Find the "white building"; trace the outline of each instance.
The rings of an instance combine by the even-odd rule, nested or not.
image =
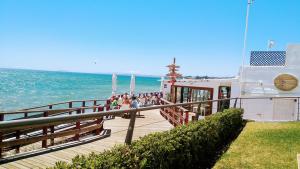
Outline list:
[[[169,99],[173,102],[185,102],[207,100],[215,100],[225,98],[235,98],[239,97],[244,98],[254,98],[252,99],[242,99],[241,103],[237,102],[237,108],[240,104],[244,110],[244,118],[259,121],[288,121],[299,120],[299,105],[300,89],[298,85],[298,79],[300,76],[300,45],[288,45],[287,50],[285,51],[255,51],[251,52],[250,62],[250,66],[245,66],[235,78],[223,79],[203,79],[199,80],[195,79],[187,79],[179,80],[172,85],[165,81],[164,90],[165,96],[169,96]],[[205,114],[211,114],[233,105],[235,101],[231,100],[232,101],[226,101],[216,102],[202,106]],[[293,97],[291,98],[281,98],[283,97]],[[195,108],[192,108],[195,112]]]

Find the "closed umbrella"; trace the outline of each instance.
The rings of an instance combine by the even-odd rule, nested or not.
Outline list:
[[[117,89],[117,76],[118,75],[114,74],[112,76],[112,95],[115,96]]]
[[[133,73],[131,76],[130,89],[130,95],[133,95],[134,94],[135,86],[135,76]]]
[[[163,92],[164,86],[164,77],[161,77],[161,81],[160,92]]]

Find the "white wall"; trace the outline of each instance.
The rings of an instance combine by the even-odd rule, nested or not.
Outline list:
[[[300,44],[292,44],[288,45],[286,53],[286,66],[289,67],[299,67],[300,65]]]
[[[243,75],[244,86],[243,89],[242,96],[247,97],[256,96],[300,96],[300,88],[299,86],[294,89],[290,91],[282,91],[276,88],[274,84],[274,79],[279,75],[285,73],[295,76],[298,80],[300,76],[300,66],[292,68],[290,67],[253,67],[249,66],[244,68]]]
[[[171,89],[171,85],[172,84],[168,83],[168,80],[164,80],[163,85],[164,85],[163,92],[162,90],[164,97],[164,99],[167,99],[167,95],[170,94]],[[165,87],[166,85],[166,89]]]
[[[290,74],[294,76],[298,79],[300,78],[300,45],[289,45],[286,52],[286,66],[248,66],[244,67],[242,76],[243,78],[242,97],[288,97],[292,96],[295,97],[300,96],[300,87],[298,86],[294,89],[290,91],[282,91],[276,88],[274,84],[274,79],[281,74]],[[294,100],[284,100],[277,102],[270,100],[263,99],[265,100],[247,101],[243,102],[243,107],[245,111],[244,116],[248,119],[267,121],[272,120],[281,120],[277,118],[281,118],[284,120],[291,119],[297,119],[298,107],[293,104]],[[286,115],[278,115],[277,114],[275,118],[276,111],[281,110],[281,109],[286,111]],[[286,103],[279,107],[275,107],[282,103]],[[293,111],[295,113],[288,113]]]

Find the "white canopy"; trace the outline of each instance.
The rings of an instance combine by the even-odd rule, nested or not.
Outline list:
[[[134,94],[135,86],[135,76],[133,73],[131,76],[130,89],[130,95],[133,95]]]
[[[112,76],[112,95],[114,96],[116,94],[117,88],[117,76],[118,75],[114,74]]]
[[[164,88],[164,77],[162,75],[161,80],[160,92],[162,92]]]

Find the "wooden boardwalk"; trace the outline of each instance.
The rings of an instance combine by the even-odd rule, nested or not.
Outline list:
[[[23,169],[34,168],[44,168],[53,166],[57,161],[63,161],[70,162],[72,158],[78,155],[85,155],[94,152],[98,153],[110,148],[117,144],[123,144],[126,136],[127,128],[128,130],[129,119],[118,118],[112,120],[108,120],[104,122],[104,129],[111,129],[111,136],[103,139],[77,146],[44,154],[31,157],[0,165],[0,169],[6,168],[7,169],[14,169],[19,168]],[[160,115],[159,110],[148,110],[150,111],[141,112],[142,115],[144,115],[144,118],[137,118],[136,120],[134,132],[133,139],[137,139],[142,136],[146,135],[153,132],[164,131],[173,128],[171,124]]]

